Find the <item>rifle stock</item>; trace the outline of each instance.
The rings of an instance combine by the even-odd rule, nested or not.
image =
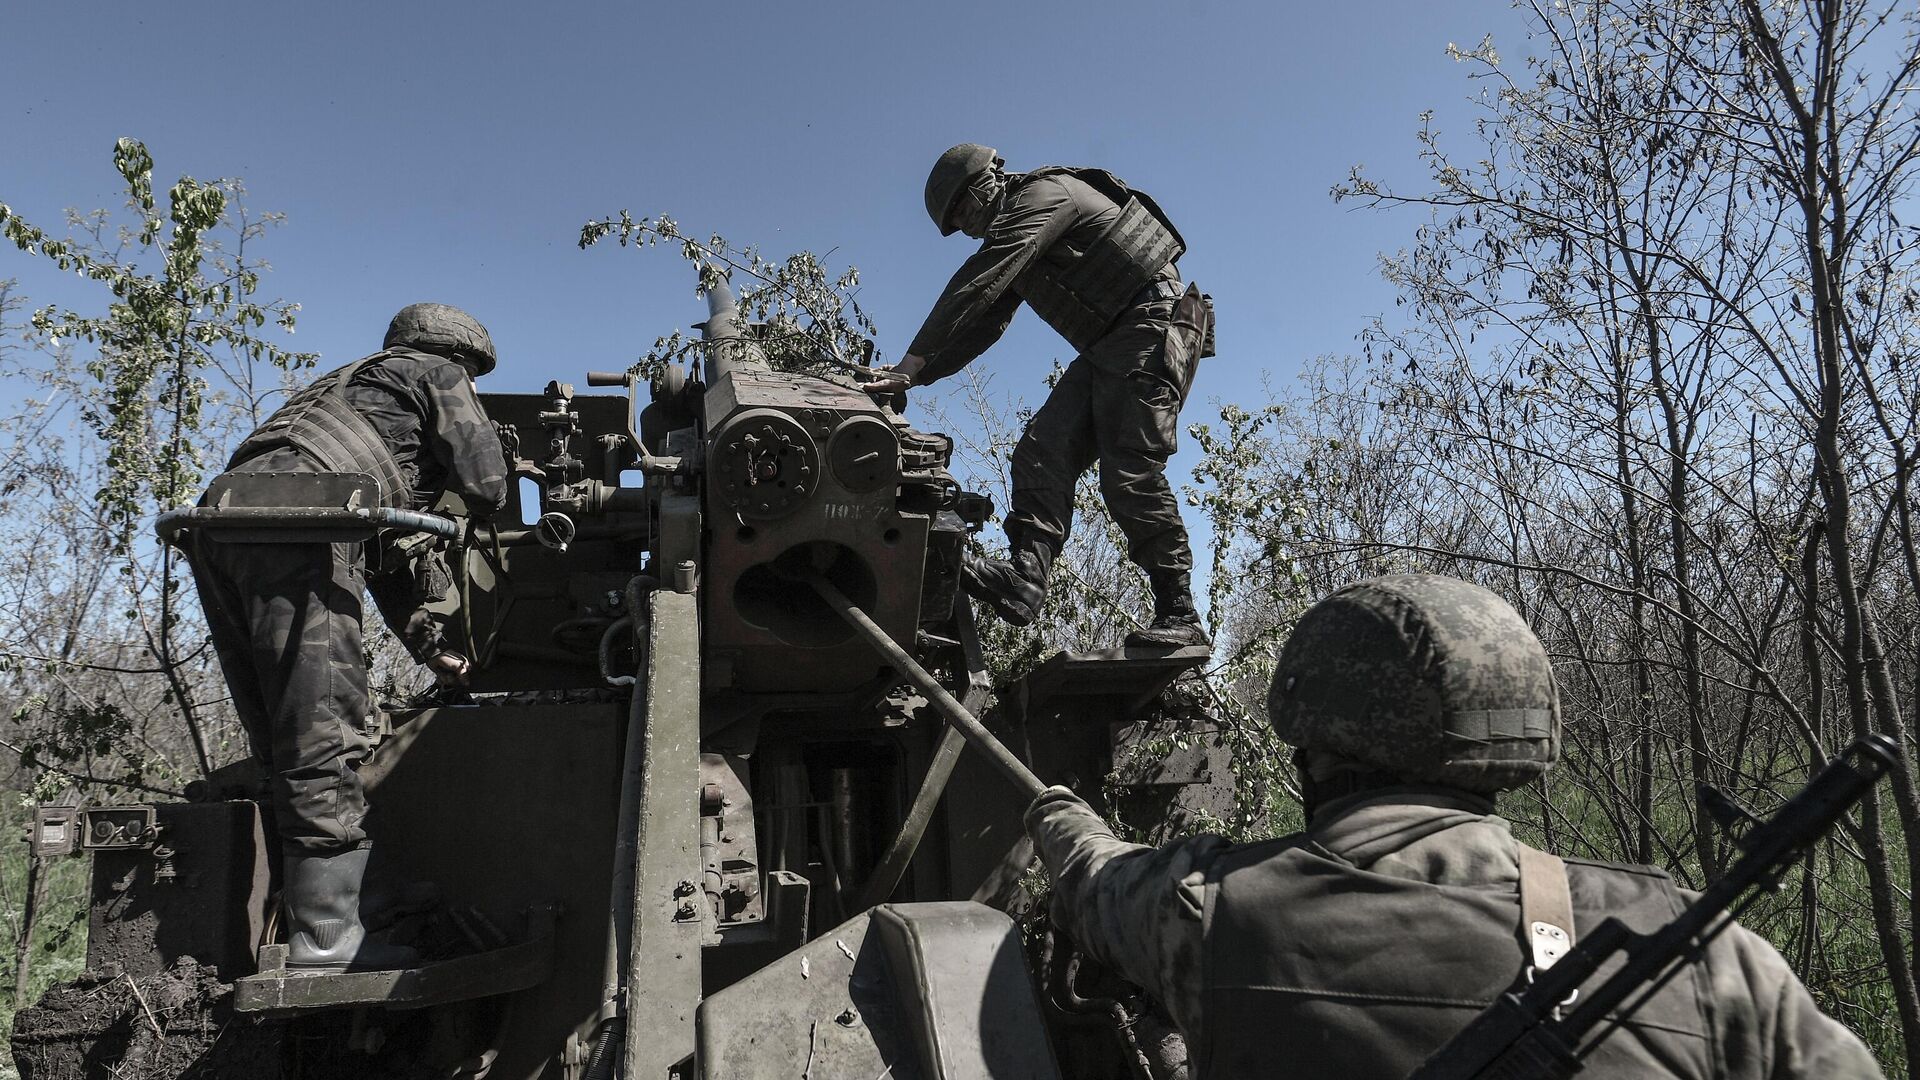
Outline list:
[[[1523,989],[1509,991],[1425,1061],[1408,1080],[1538,1080],[1573,1076],[1594,1044],[1586,1039],[1605,1019],[1627,1017],[1646,995],[1626,1005],[1628,998],[1644,988],[1650,994],[1681,966],[1696,961],[1713,937],[1731,923],[1728,912],[1752,889],[1772,887],[1806,849],[1826,834],[1898,761],[1898,746],[1886,736],[1876,734],[1857,738],[1768,820],[1754,824],[1737,842],[1744,855],[1675,920],[1648,934],[1637,934],[1613,917],[1606,919],[1557,963]],[[1582,986],[1617,951],[1627,955],[1622,967],[1596,988]]]

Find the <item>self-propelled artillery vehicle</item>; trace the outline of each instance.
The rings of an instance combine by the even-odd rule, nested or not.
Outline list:
[[[94,986],[193,966],[232,990],[190,1033],[147,1004],[94,1030],[24,1017],[14,1043],[24,1073],[48,1075],[545,1078],[1039,1078],[1133,1074],[1110,1004],[1032,977],[1010,906],[1031,856],[1017,823],[1034,773],[1096,787],[1136,713],[1204,653],[1059,655],[1001,697],[985,721],[1014,751],[987,737],[977,720],[991,694],[969,606],[956,590],[963,545],[992,507],[953,481],[948,437],[920,431],[847,378],[773,370],[724,286],[712,292],[699,363],[651,378],[589,373],[587,383],[625,393],[482,394],[519,479],[513,501],[494,523],[465,523],[456,499],[436,515],[393,516],[344,476],[337,505],[279,506],[243,491],[167,516],[161,530],[226,529],[253,539],[369,539],[377,527],[414,531],[401,546],[444,560],[452,584],[442,602],[474,662],[469,693],[388,708],[368,721],[380,744],[367,766],[372,892],[400,898],[388,933],[423,948],[418,969],[315,974],[285,968],[260,768],[249,760],[215,772],[179,804],[43,808],[33,836],[39,852],[93,856],[88,962]],[[1227,778],[1217,759],[1157,761],[1133,781],[1158,790]],[[129,1044],[197,1047],[189,1059],[121,1060]]]

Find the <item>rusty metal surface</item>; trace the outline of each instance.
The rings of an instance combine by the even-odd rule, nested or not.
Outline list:
[[[266,970],[235,982],[235,1011],[268,1015],[288,1015],[304,1011],[357,1006],[412,1009],[536,988],[550,977],[555,967],[555,909],[545,904],[528,913],[529,939],[514,945],[408,969],[335,973],[317,973],[286,969]],[[284,963],[284,946],[262,950],[263,958]]]

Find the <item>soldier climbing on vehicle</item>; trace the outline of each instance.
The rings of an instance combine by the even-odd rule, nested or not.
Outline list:
[[[1074,486],[1097,461],[1104,501],[1127,539],[1129,557],[1147,573],[1155,602],[1152,623],[1127,637],[1127,645],[1174,647],[1208,643],[1190,593],[1191,549],[1164,466],[1176,447],[1178,416],[1201,358],[1211,354],[1211,304],[1193,285],[1183,288],[1176,264],[1186,245],[1155,201],[1101,169],[1050,167],[1010,174],[993,148],[965,142],[941,154],[925,185],[926,210],[945,236],[960,231],[982,243],[953,277],[901,361],[878,372],[870,390],[892,394],[953,375],[999,339],[1023,300],[1079,353],[1027,427],[1013,454],[1007,559],[970,559],[963,569],[963,587],[1013,625],[1029,624],[1040,609],[1053,565],[1071,530]]]
[[[274,825],[281,845],[281,884],[288,921],[289,966],[324,970],[409,967],[414,950],[367,940],[360,897],[370,854],[362,823],[367,807],[358,769],[369,753],[367,675],[362,650],[362,588],[370,588],[382,613],[415,660],[429,667],[442,686],[463,683],[469,666],[426,605],[442,599],[450,583],[447,572],[417,546],[409,554],[389,534],[364,542],[272,542],[196,527],[186,542],[213,641],[253,751],[270,771]],[[491,516],[507,500],[507,467],[499,438],[476,395],[473,380],[498,362],[486,328],[458,307],[414,303],[394,315],[379,352],[327,374],[299,392],[241,443],[204,503],[237,481],[265,482],[321,474],[362,474],[376,480],[380,505],[424,511],[451,490],[474,516]]]

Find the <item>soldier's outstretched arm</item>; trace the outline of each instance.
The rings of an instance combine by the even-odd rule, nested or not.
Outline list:
[[[1212,858],[1227,846],[1217,835],[1181,839],[1159,849],[1121,841],[1084,801],[1064,787],[1052,787],[1035,800],[1026,813],[1025,824],[1047,867],[1052,884],[1052,915],[1087,953],[1155,996],[1185,1030],[1193,1031],[1200,999],[1205,875]]]
[[[1075,222],[1077,213],[1071,194],[1059,181],[1044,179],[1020,186],[997,215],[979,249],[955,273],[906,352],[926,357],[929,362],[914,381],[925,385],[956,372],[997,341],[1010,322],[1021,300],[1010,290],[1016,278]]]

